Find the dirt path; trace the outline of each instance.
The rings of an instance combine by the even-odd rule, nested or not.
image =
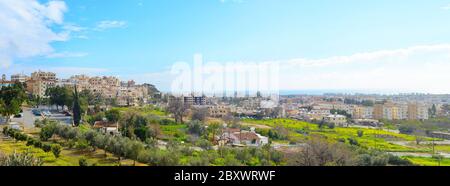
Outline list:
[[[261,129],[272,129],[272,127],[264,125],[249,123],[244,123],[243,121],[242,125],[245,126],[253,127]]]

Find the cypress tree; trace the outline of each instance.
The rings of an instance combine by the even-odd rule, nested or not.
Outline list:
[[[73,98],[74,101],[73,106],[73,116],[74,124],[75,126],[79,126],[81,121],[81,109],[79,101],[79,98],[76,86],[75,87]]]

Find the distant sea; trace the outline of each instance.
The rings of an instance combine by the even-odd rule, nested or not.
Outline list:
[[[293,95],[315,95],[334,94],[387,94],[385,95],[404,93],[399,91],[381,90],[338,90],[328,89],[324,89],[322,90],[280,90],[280,95],[284,96]]]

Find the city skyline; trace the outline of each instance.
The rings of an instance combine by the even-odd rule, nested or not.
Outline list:
[[[280,90],[288,91],[301,90],[329,90],[346,91],[407,93],[412,92],[437,93],[450,93],[450,88],[445,84],[450,75],[446,72],[450,70],[450,37],[446,33],[450,32],[450,27],[443,23],[450,18],[449,1],[424,2],[420,1],[383,1],[374,3],[353,1],[338,2],[328,1],[313,2],[291,1],[258,1],[254,0],[228,1],[220,0],[198,1],[150,1],[135,0],[119,2],[104,7],[104,1],[34,1],[17,1],[1,0],[0,4],[2,29],[11,34],[0,34],[0,67],[3,74],[29,73],[39,70],[55,72],[64,78],[77,74],[116,76],[124,80],[133,79],[141,83],[152,83],[164,91],[168,91],[174,76],[170,74],[171,65],[181,60],[191,63],[195,54],[202,54],[205,61],[211,61],[220,63],[235,62],[249,63],[278,62],[280,66]]]

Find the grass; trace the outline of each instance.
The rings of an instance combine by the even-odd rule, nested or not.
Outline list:
[[[413,164],[421,166],[438,166],[439,164],[438,160],[430,157],[402,157],[409,160],[413,163]],[[440,165],[443,166],[450,166],[450,158],[445,158],[441,160]]]
[[[433,148],[435,148],[435,150],[439,152],[450,153],[450,145],[437,145]],[[428,145],[428,148],[432,148],[431,145]]]
[[[59,158],[55,158],[51,152],[46,153],[41,149],[30,146],[26,146],[26,142],[15,142],[14,140],[6,139],[0,139],[0,151],[6,154],[10,154],[15,151],[20,153],[28,151],[36,157],[41,158],[44,162],[44,166],[79,166],[79,158],[85,157],[89,165],[106,166],[118,166],[118,158],[107,152],[107,157],[104,156],[104,150],[97,150],[93,152],[89,152],[81,151],[74,149],[63,148]],[[132,166],[134,161],[130,160],[122,160],[120,165],[127,166]],[[136,165],[141,166],[146,164],[136,163]]]
[[[430,152],[430,148],[414,147],[404,146],[391,143],[388,141],[415,141],[415,136],[374,129],[362,128],[345,128],[337,127],[333,129],[330,129],[325,126],[323,129],[319,129],[318,125],[302,121],[290,119],[275,119],[261,120],[245,119],[244,122],[248,125],[254,124],[268,126],[275,129],[277,126],[281,126],[289,130],[290,141],[301,141],[307,139],[309,135],[300,134],[296,131],[308,131],[310,135],[313,134],[323,136],[332,141],[340,140],[347,140],[350,138],[356,139],[360,145],[369,148],[374,148],[389,152]],[[358,137],[358,131],[360,130],[364,132],[362,137]],[[426,140],[430,140],[427,137]]]
[[[187,125],[181,124],[179,125],[161,125],[160,127],[163,134],[166,139],[173,139],[177,141],[186,141],[187,136],[186,132],[187,128]]]

